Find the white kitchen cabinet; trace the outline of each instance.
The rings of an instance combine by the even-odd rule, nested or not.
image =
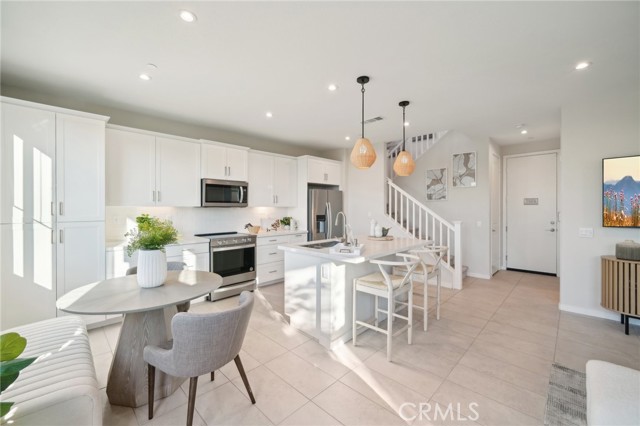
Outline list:
[[[135,130],[113,126],[107,129],[106,166],[107,173],[106,192],[107,206],[180,206],[191,207],[200,205],[200,146],[198,142],[161,136],[156,134],[140,132]]]
[[[62,222],[93,221],[104,221],[105,213],[105,122],[63,114],[56,114],[56,177],[57,221]]]
[[[200,144],[163,137],[156,137],[156,204],[166,206],[182,206],[191,207],[200,205]]]
[[[114,128],[106,128],[106,205],[111,206],[150,206],[155,205],[155,137],[152,135]]]
[[[341,163],[336,161],[317,158],[308,158],[307,162],[308,172],[307,179],[309,183],[317,183],[331,185],[341,185]]]
[[[104,278],[104,239],[105,125],[106,117],[2,97],[2,141],[0,145],[2,162],[2,220],[14,223],[2,225],[0,251],[0,280],[2,327],[7,328],[54,317],[59,314],[55,306],[56,299],[72,289]]]
[[[201,145],[201,178],[243,181],[247,181],[248,177],[248,148],[235,148],[220,144],[214,144],[204,141]]]
[[[282,280],[284,277],[284,253],[278,249],[278,245],[305,242],[308,234],[304,231],[298,232],[293,233],[272,235],[266,234],[258,235],[256,251],[256,278],[258,286],[269,284]]]
[[[260,153],[251,151],[249,155],[249,206],[256,206],[292,207],[297,204],[297,199],[295,189],[297,163],[295,159],[266,153]]]

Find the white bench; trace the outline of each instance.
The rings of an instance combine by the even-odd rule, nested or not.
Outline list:
[[[1,332],[17,332],[27,339],[27,345],[21,357],[39,357],[35,362],[20,372],[19,378],[2,394],[2,400],[15,402],[9,415],[6,419],[14,421],[13,425],[102,425],[102,404],[87,332],[83,321],[78,317],[67,316],[30,324]]]
[[[613,425],[619,426],[632,425],[640,425],[640,371],[607,362],[595,360],[589,360],[586,365],[587,418],[587,423],[592,426]]]

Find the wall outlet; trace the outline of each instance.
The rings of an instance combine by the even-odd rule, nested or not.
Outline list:
[[[579,228],[579,237],[582,238],[593,238],[593,228]]]

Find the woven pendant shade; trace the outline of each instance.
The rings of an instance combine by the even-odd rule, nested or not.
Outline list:
[[[350,159],[352,163],[356,168],[361,169],[367,169],[371,167],[377,158],[376,153],[374,148],[370,142],[367,138],[361,138],[357,140],[351,153]]]
[[[410,153],[406,151],[402,151],[398,156],[394,162],[393,169],[398,176],[408,176],[412,174],[415,169],[416,165]]]

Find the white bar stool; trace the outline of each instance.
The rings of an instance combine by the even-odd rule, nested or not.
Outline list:
[[[353,316],[352,333],[353,345],[356,345],[358,325],[369,328],[387,335],[387,361],[391,360],[392,337],[408,329],[408,343],[412,344],[412,311],[413,299],[412,274],[420,262],[420,258],[416,255],[404,253],[400,253],[396,256],[403,257],[404,261],[371,260],[370,263],[378,265],[380,271],[353,280]],[[374,295],[375,301],[374,311],[375,315],[374,325],[366,322],[357,320],[357,292]],[[384,267],[387,266],[392,267],[406,267],[406,272],[403,276],[390,274]],[[396,317],[407,321],[407,325],[393,333],[393,322]],[[387,330],[379,327],[379,312],[387,314]],[[396,305],[407,306],[408,316],[399,315],[396,311]],[[387,298],[387,310],[379,309],[378,297]],[[398,296],[408,294],[408,302],[397,300]]]
[[[428,246],[422,249],[412,250],[409,252],[416,255],[421,259],[420,263],[423,271],[423,283],[424,287],[423,296],[423,306],[414,305],[415,308],[423,310],[423,325],[424,331],[427,331],[428,321],[428,279],[436,277],[437,290],[436,315],[438,321],[440,318],[441,269],[441,262],[443,257],[447,255],[449,250],[447,246]]]

